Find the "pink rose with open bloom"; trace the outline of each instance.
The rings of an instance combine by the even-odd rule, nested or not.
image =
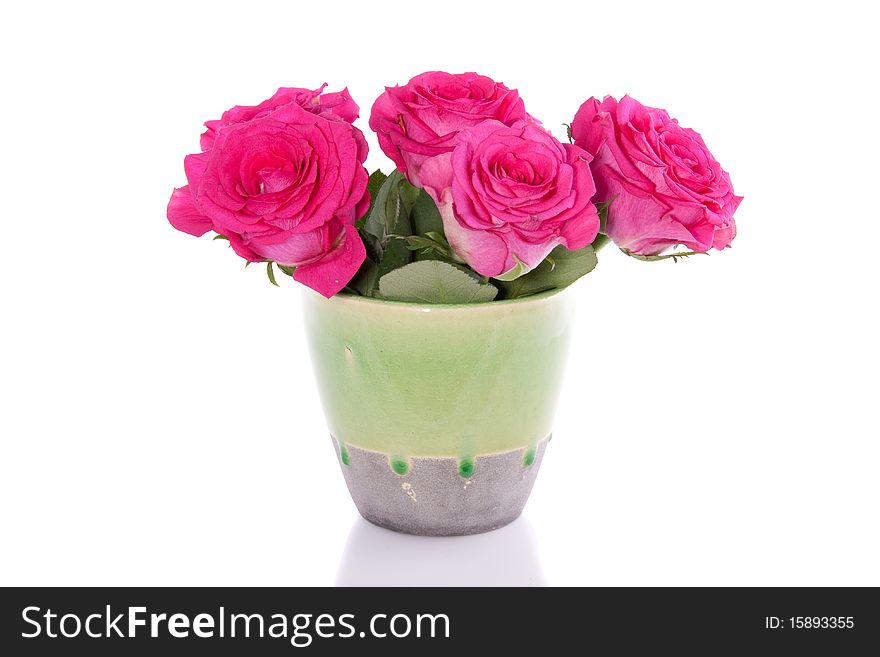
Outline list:
[[[447,239],[455,252],[480,274],[509,281],[535,267],[559,244],[571,249],[583,248],[594,240],[599,230],[599,216],[590,199],[596,191],[589,165],[592,156],[578,146],[561,143],[539,125],[528,121],[520,121],[509,127],[498,121],[488,120],[458,134],[454,151],[426,160],[421,171],[422,184],[438,205]]]
[[[421,186],[420,169],[428,158],[452,151],[457,133],[491,118],[509,126],[518,120],[530,119],[517,92],[487,77],[473,73],[451,74],[443,72],[427,72],[413,78],[404,86],[387,87],[373,105],[369,125],[377,133],[380,147],[414,186]]]
[[[271,260],[296,268],[293,278],[329,297],[341,290],[357,271],[367,255],[353,222],[369,208],[368,175],[363,166],[368,151],[362,133],[336,113],[336,109],[351,117],[353,102],[348,99],[323,110],[320,92],[307,92],[306,96],[283,89],[269,100],[254,108],[232,108],[219,122],[210,122],[203,138],[204,152],[185,156],[184,165],[189,185],[173,191],[166,215],[176,229],[199,237],[210,229],[227,237],[236,253],[249,261]]]
[[[621,248],[633,254],[655,255],[678,243],[698,252],[728,247],[737,233],[733,215],[743,197],[735,196],[730,178],[708,150],[699,134],[678,124],[665,110],[646,107],[626,95],[619,101],[608,95],[601,103],[593,97],[581,106],[572,123],[572,134],[576,143],[595,156],[591,166],[597,189],[597,201],[613,201],[609,208],[605,232]]]
[[[299,88],[281,88],[270,98],[255,106],[236,106],[226,111],[219,120],[210,120],[204,123],[207,129],[201,136],[201,147],[204,152],[212,148],[216,131],[229,125],[245,122],[266,116],[278,108],[291,103],[297,104],[307,111],[332,119],[341,119],[351,124],[359,117],[359,107],[350,96],[347,87],[340,92],[322,93],[328,83],[324,83],[318,90]]]

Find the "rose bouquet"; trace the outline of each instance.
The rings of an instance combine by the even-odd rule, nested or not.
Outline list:
[[[380,525],[414,533],[450,534],[486,531],[516,518],[526,501],[549,433],[569,329],[570,303],[560,291],[597,266],[596,252],[610,241],[631,258],[654,261],[728,248],[737,233],[733,215],[742,199],[697,132],[682,127],[663,110],[645,106],[630,97],[585,100],[574,116],[565,142],[557,139],[526,108],[517,91],[480,74],[431,72],[416,76],[404,86],[387,87],[373,104],[369,124],[395,168],[389,175],[364,170],[368,144],[355,124],[360,110],[347,90],[283,88],[257,106],[236,106],[205,124],[200,151],[183,159],[188,184],[173,191],[166,215],[175,228],[198,237],[212,231],[248,263],[265,262],[269,279],[276,284],[276,269],[320,294],[306,294],[306,322],[322,400],[346,480],[361,514]]]
[[[198,237],[212,230],[248,262],[266,262],[270,279],[275,280],[273,266],[328,298],[342,291],[389,300],[454,303],[510,299],[564,287],[594,268],[596,251],[610,239],[626,254],[650,260],[727,248],[737,233],[733,215],[742,198],[734,194],[730,178],[710,153],[699,134],[680,125],[663,110],[646,107],[629,97],[586,100],[568,128],[570,144],[559,141],[528,112],[517,92],[482,75],[430,72],[417,76],[404,86],[388,87],[373,105],[369,124],[396,169],[391,175],[366,172],[367,143],[354,124],[360,110],[348,92],[283,88],[258,106],[236,106],[206,124],[199,153],[186,156],[184,164],[188,185],[173,191],[167,214],[173,227]]]

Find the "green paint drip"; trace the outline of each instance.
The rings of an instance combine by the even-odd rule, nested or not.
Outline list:
[[[468,478],[472,476],[475,467],[473,458],[465,458],[460,461],[459,469],[459,473],[461,477]]]
[[[534,463],[536,456],[536,447],[529,447],[526,451],[523,459],[523,463],[524,467],[529,467]]]
[[[391,467],[394,472],[399,475],[406,475],[409,469],[409,465],[405,459],[399,457],[395,457],[391,459]]]
[[[344,443],[340,443],[340,456],[341,460],[344,465],[349,466],[350,464],[350,456],[348,452]]]

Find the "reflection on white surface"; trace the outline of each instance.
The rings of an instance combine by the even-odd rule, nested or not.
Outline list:
[[[506,527],[483,534],[459,537],[421,537],[401,534],[377,527],[358,517],[350,531],[337,576],[336,586],[543,586],[547,584],[540,563],[533,527],[525,517],[521,517]]]

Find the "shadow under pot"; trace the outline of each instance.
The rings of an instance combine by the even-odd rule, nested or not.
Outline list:
[[[334,448],[353,501],[365,519],[382,527],[409,534],[443,536],[482,533],[507,525],[520,515],[528,498],[548,442],[565,363],[573,311],[573,298],[563,290],[515,300],[474,304],[430,305],[384,301],[343,294],[328,299],[306,290],[304,300],[304,313],[313,366]]]

